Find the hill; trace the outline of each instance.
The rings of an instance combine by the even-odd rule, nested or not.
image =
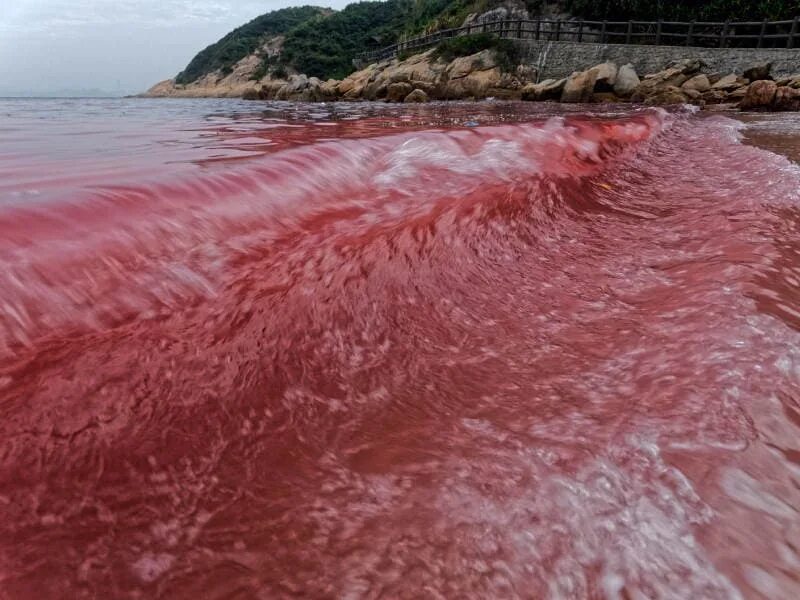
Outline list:
[[[384,0],[352,3],[340,11],[311,6],[280,9],[263,15],[236,29],[199,53],[176,78],[152,88],[160,92],[199,95],[215,95],[214,88],[227,90],[222,94],[238,95],[253,81],[285,78],[289,73],[302,73],[322,79],[342,78],[353,71],[352,59],[361,52],[394,43],[406,37],[461,25],[467,19],[532,17],[542,14],[566,14],[589,19],[679,19],[683,20],[768,19],[785,19],[800,14],[800,0],[611,0],[564,0],[553,2],[542,0]]]

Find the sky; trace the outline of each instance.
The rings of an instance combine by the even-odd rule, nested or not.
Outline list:
[[[0,0],[0,96],[19,92],[31,94],[98,89],[121,94],[141,92],[159,81],[175,76],[199,50],[216,41],[229,31],[263,13],[287,6],[309,4],[341,8],[352,0],[187,0]]]

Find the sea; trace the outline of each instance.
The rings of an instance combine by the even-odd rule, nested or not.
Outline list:
[[[800,594],[800,121],[796,114],[712,112],[692,109],[483,101],[402,105],[362,103],[302,104],[189,99],[0,99],[0,599],[380,599],[797,599]]]

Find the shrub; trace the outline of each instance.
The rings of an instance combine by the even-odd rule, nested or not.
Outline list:
[[[510,40],[500,38],[488,33],[480,33],[480,34],[460,36],[444,40],[437,45],[433,52],[433,57],[449,62],[458,57],[471,55],[484,50],[494,50],[498,63],[503,70],[510,71],[520,62],[520,54],[518,45]]]

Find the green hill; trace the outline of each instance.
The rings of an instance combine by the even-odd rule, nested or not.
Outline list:
[[[190,83],[207,74],[217,70],[227,71],[238,61],[254,52],[267,37],[283,34],[314,17],[321,16],[332,11],[320,7],[304,6],[280,9],[260,16],[229,33],[217,42],[209,46],[196,55],[189,64],[176,78],[176,82],[180,84]]]
[[[178,76],[175,82],[182,84],[190,83],[211,72],[228,73],[239,60],[255,52],[269,37],[284,36],[281,52],[277,56],[262,57],[262,65],[252,76],[257,79],[269,73],[279,77],[292,70],[323,79],[344,77],[353,70],[352,59],[360,52],[392,44],[404,37],[460,25],[470,13],[482,13],[501,5],[525,8],[534,16],[541,10],[544,0],[388,0],[356,2],[339,11],[310,6],[280,9],[261,16],[229,33],[219,41],[200,52]],[[788,19],[800,14],[800,0],[562,0],[559,4],[568,13],[588,19],[626,19],[735,20]]]

